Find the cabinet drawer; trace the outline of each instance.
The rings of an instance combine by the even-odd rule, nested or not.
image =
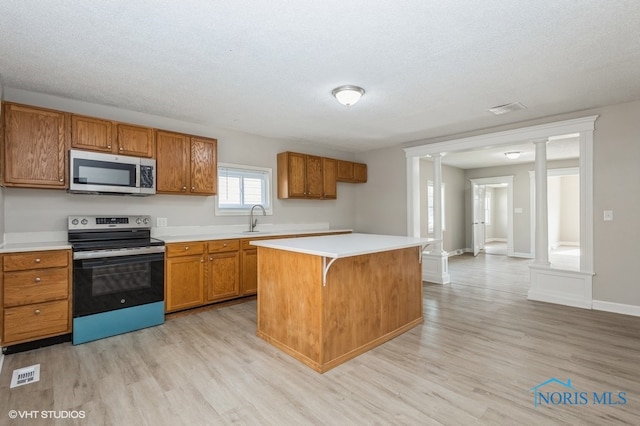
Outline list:
[[[239,240],[235,239],[229,240],[217,240],[208,242],[208,252],[211,253],[233,251],[239,250],[240,246]]]
[[[189,242],[187,243],[177,243],[167,244],[165,249],[166,251],[167,257],[183,256],[192,255],[203,254],[205,250],[205,242]]]
[[[69,251],[45,251],[43,252],[27,252],[8,254],[4,255],[4,271],[18,271],[39,268],[66,267],[69,263]]]
[[[69,288],[69,270],[66,268],[41,269],[18,272],[8,272],[4,274],[4,306],[6,307],[64,299],[68,298]]]
[[[65,333],[70,331],[69,305],[67,300],[62,300],[4,309],[4,335],[3,344],[7,344],[46,337]]]

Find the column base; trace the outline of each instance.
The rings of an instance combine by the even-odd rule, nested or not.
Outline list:
[[[423,252],[422,257],[422,280],[438,284],[450,284],[450,277],[448,267],[448,256],[447,252],[433,253],[435,252]]]

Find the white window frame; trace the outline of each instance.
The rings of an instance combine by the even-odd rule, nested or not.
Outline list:
[[[241,174],[242,171],[253,172],[258,172],[266,175],[265,186],[266,197],[267,203],[263,204],[267,215],[273,215],[273,209],[272,178],[272,169],[268,168],[227,163],[218,163],[218,178],[220,175],[220,168],[224,168],[233,169]],[[220,208],[219,203],[220,197],[216,195],[215,208],[215,216],[249,216],[252,205],[248,205],[241,208]],[[218,184],[220,183],[220,179],[218,179]],[[220,190],[218,187],[218,194]]]
[[[434,233],[433,202],[433,193],[434,185],[432,180],[427,180],[427,192],[426,196],[427,210],[427,233]],[[442,223],[442,231],[445,232],[445,222],[446,224],[445,215],[445,184],[446,183],[442,182],[441,187],[441,191]]]

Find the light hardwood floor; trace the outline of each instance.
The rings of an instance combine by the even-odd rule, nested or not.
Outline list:
[[[219,424],[286,425],[435,424],[458,425],[640,424],[640,318],[527,301],[519,293],[453,284],[449,286],[424,284],[424,324],[324,374],[317,373],[256,337],[256,301],[174,318],[164,325],[77,346],[64,344],[7,356],[0,379],[0,424],[8,424],[8,410],[85,410],[83,422],[61,420],[56,424],[119,425],[215,425]],[[570,380],[576,390],[589,392],[626,391],[627,405],[534,406],[531,388],[551,378]],[[41,381],[9,390],[11,370],[40,362]],[[48,420],[14,420],[17,425],[53,424]]]

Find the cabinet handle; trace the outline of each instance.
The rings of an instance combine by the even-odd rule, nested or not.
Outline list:
[[[186,245],[185,250],[189,250],[189,246],[187,246]]]
[[[113,147],[111,145],[107,145],[107,148],[110,149]]]
[[[41,261],[41,259],[39,258],[37,258],[33,261],[36,263],[40,263]]]
[[[39,315],[41,311],[38,309],[37,308],[34,312],[35,315]]]
[[[196,189],[194,185],[193,187],[192,185],[191,190],[195,190]]]
[[[211,257],[210,256],[209,261],[212,261],[214,259]]]
[[[123,147],[120,147],[119,150],[122,151],[124,150]]]
[[[183,186],[182,189],[182,191],[186,191],[187,187],[185,186]]]
[[[41,278],[40,277],[36,277],[35,280],[36,283],[40,283],[41,282]]]
[[[203,263],[204,263],[204,259],[202,257],[200,262]]]
[[[223,247],[227,247],[227,243],[225,243],[224,242]]]
[[[64,178],[60,178],[59,181],[60,182],[64,182]]]

